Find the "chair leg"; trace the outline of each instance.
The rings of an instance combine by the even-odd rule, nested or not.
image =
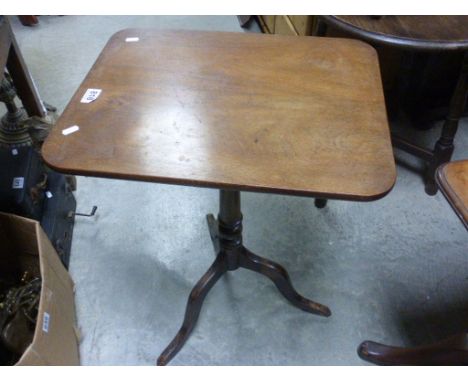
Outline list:
[[[428,366],[433,365],[468,365],[468,333],[463,333],[448,338],[439,342],[426,346],[411,348],[394,347],[370,341],[366,341],[360,344],[357,351],[360,358],[375,364],[388,366],[395,365],[424,365]]]
[[[327,199],[319,198],[315,198],[315,199],[314,203],[316,207],[320,209],[325,207],[327,204]]]
[[[448,114],[443,126],[441,136],[437,142],[433,151],[433,155],[428,165],[426,172],[426,180],[425,189],[427,194],[432,195],[437,194],[437,186],[435,180],[435,173],[438,167],[442,164],[450,161],[452,155],[454,150],[454,140],[458,127],[459,121],[465,108],[468,91],[468,53],[465,53],[459,78],[451,100]]]

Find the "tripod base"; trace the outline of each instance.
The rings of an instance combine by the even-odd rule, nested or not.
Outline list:
[[[239,195],[238,191],[221,191],[221,205],[219,219],[217,221],[212,214],[207,216],[208,224],[215,251],[217,255],[215,260],[208,270],[197,283],[189,295],[183,324],[172,341],[161,354],[157,361],[157,365],[166,365],[178,352],[183,346],[193,330],[199,316],[204,299],[209,291],[225,272],[235,270],[241,267],[267,276],[276,286],[283,296],[295,306],[307,312],[327,317],[331,315],[329,308],[306,298],[302,296],[294,289],[287,272],[282,266],[272,261],[256,255],[242,245],[241,236],[242,225],[241,220]]]

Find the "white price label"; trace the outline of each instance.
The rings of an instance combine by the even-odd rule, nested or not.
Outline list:
[[[75,125],[73,126],[72,126],[63,130],[62,129],[62,134],[66,136],[67,135],[71,134],[79,130],[79,126]]]
[[[15,177],[14,179],[13,177],[12,188],[15,189],[23,189],[24,185],[24,177]]]
[[[48,333],[49,329],[50,321],[50,315],[46,312],[44,312],[43,319],[42,330],[47,333]]]
[[[102,89],[87,89],[80,102],[83,103],[90,103],[94,101],[98,98],[102,91]]]
[[[127,42],[138,42],[139,40],[139,38],[137,37],[128,37],[124,40]]]

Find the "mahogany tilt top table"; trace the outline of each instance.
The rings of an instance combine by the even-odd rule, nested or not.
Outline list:
[[[53,168],[66,173],[215,188],[220,189],[220,207],[218,218],[208,214],[208,222],[217,257],[213,264],[190,293],[183,325],[175,338],[157,360],[163,366],[180,350],[195,326],[205,295],[226,271],[242,267],[267,275],[292,304],[308,312],[329,316],[329,308],[302,297],[294,290],[287,273],[280,265],[251,253],[242,243],[242,216],[240,206],[240,190],[362,201],[375,200],[387,194],[393,186],[396,174],[376,52],[367,44],[355,40],[220,32],[162,31],[147,29],[127,29],[119,32],[112,37],[68,105],[43,147],[44,160]]]

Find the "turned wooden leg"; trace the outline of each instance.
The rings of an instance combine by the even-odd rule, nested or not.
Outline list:
[[[315,199],[314,203],[317,208],[324,208],[327,204],[327,199],[319,198],[315,198]]]
[[[432,195],[436,194],[437,190],[437,185],[435,181],[435,173],[438,167],[442,164],[450,161],[452,155],[454,150],[454,140],[458,127],[459,121],[465,108],[468,89],[468,53],[465,53],[459,78],[450,103],[449,111],[443,126],[441,136],[434,148],[432,157],[426,169],[426,180],[425,189],[427,194]]]
[[[287,271],[280,265],[272,261],[256,255],[245,248],[239,259],[239,266],[257,272],[266,276],[272,280],[278,289],[283,295],[288,300],[295,306],[305,311],[327,317],[331,315],[330,308],[310,300],[302,296],[294,289]]]
[[[157,365],[162,366],[167,364],[179,351],[185,343],[193,329],[197,321],[204,299],[209,291],[217,281],[227,270],[227,262],[225,257],[223,254],[219,254],[213,264],[197,283],[190,293],[187,304],[184,320],[182,325],[178,332],[172,341],[161,354],[157,361]]]
[[[462,333],[448,338],[442,341],[426,346],[411,348],[394,347],[370,341],[366,341],[360,344],[358,348],[358,355],[363,359],[374,364],[391,366],[392,365],[423,365],[427,366],[434,365],[468,365],[468,334]]]

